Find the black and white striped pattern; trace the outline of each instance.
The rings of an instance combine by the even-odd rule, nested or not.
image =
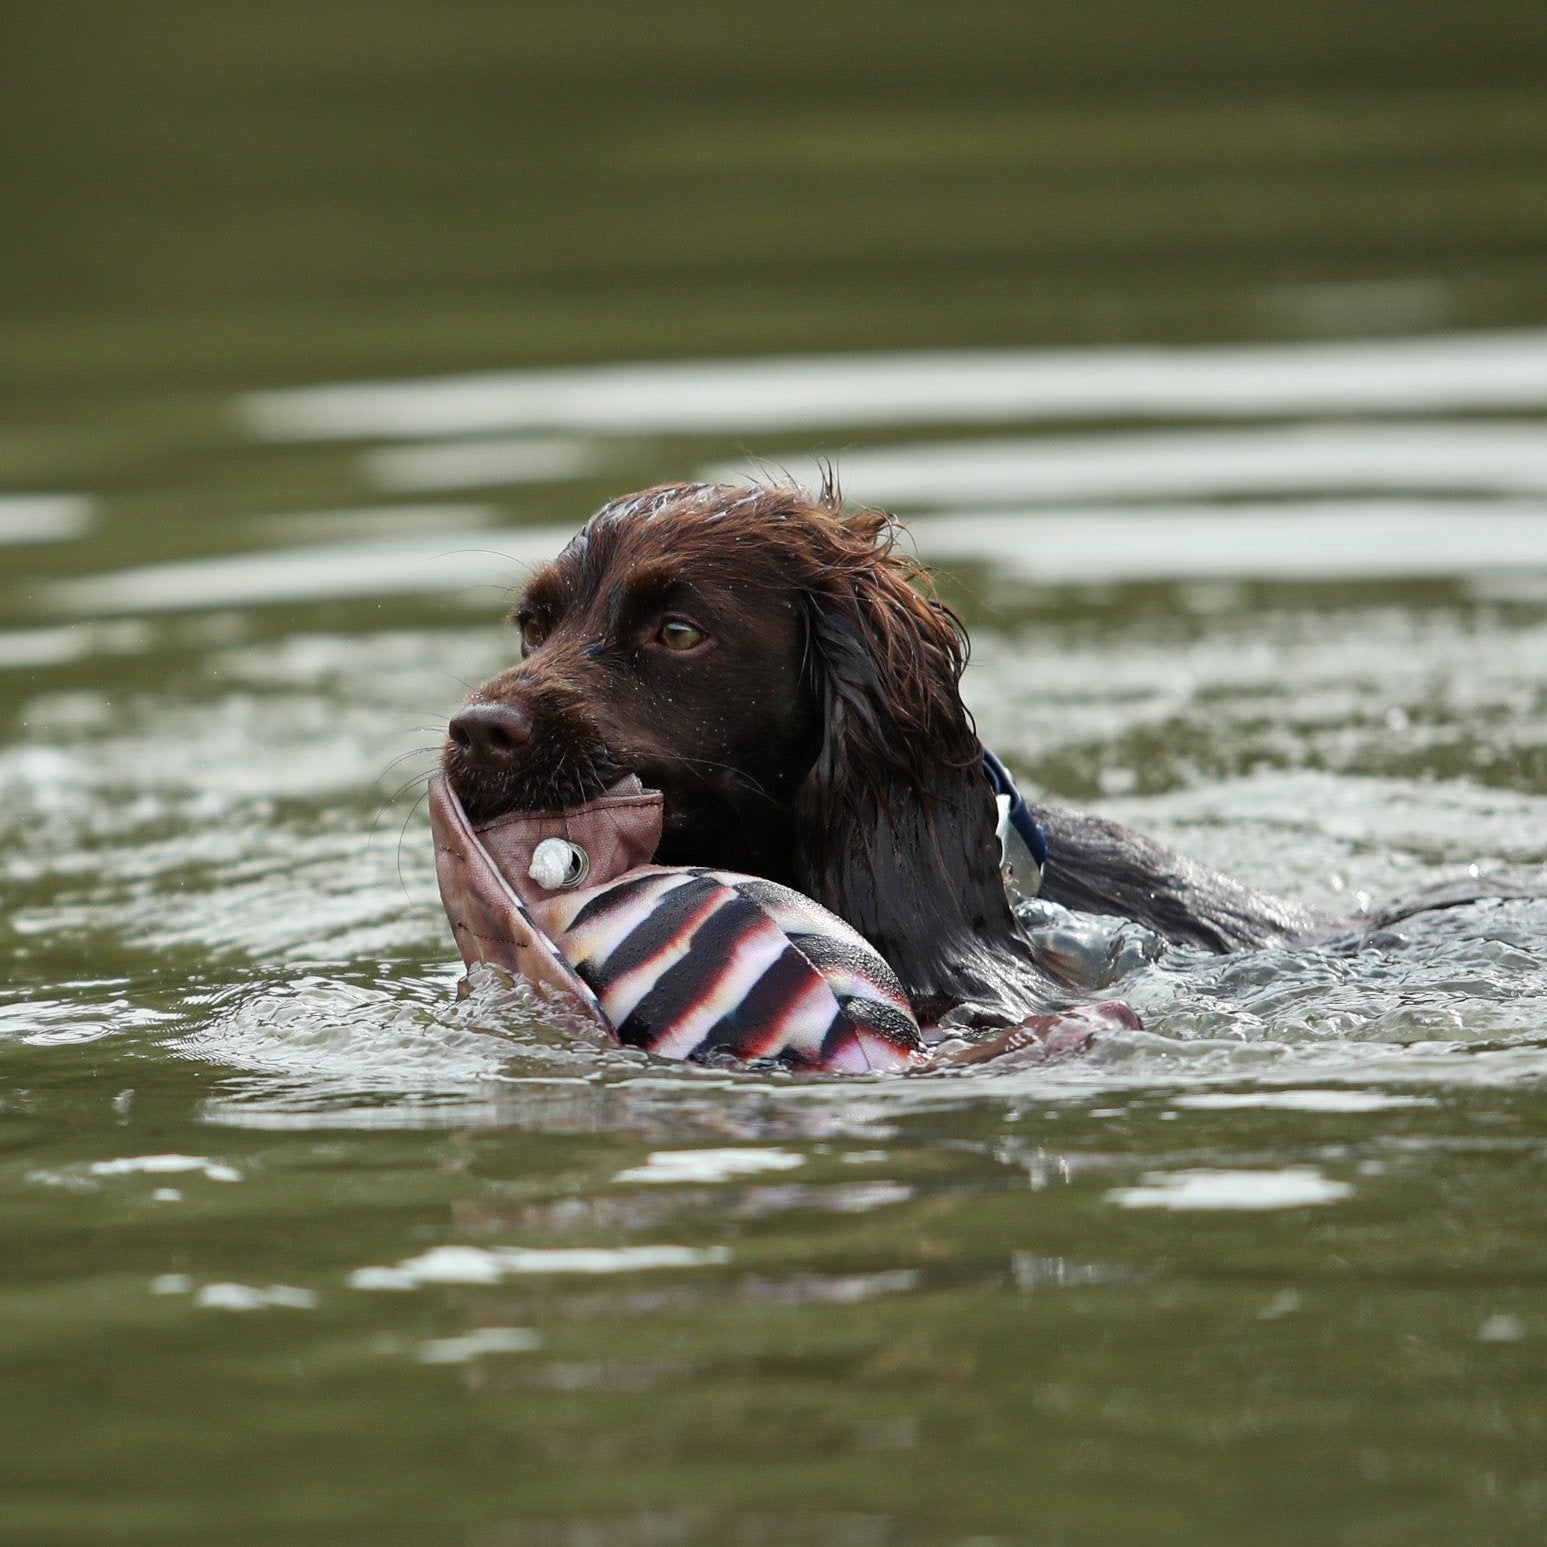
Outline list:
[[[561,953],[595,994],[620,1040],[661,1056],[682,1059],[773,1060],[794,1068],[840,1072],[909,1068],[925,1058],[920,1030],[895,975],[881,957],[848,925],[800,894],[761,879],[695,868],[643,867],[605,885],[551,898],[541,904],[542,922]]]

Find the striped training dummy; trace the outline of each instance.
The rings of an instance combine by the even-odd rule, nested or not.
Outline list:
[[[667,1058],[769,1060],[803,1071],[850,1073],[925,1067],[931,1059],[910,1006],[891,968],[852,927],[801,894],[764,880],[723,871],[651,865],[662,824],[662,797],[631,776],[594,801],[563,812],[514,812],[474,827],[441,774],[430,783],[430,812],[440,890],[464,963],[487,962],[579,1004],[623,1043]]]

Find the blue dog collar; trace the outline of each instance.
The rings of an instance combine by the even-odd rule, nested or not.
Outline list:
[[[1020,890],[1029,898],[1037,895],[1048,853],[1047,837],[1005,766],[992,752],[983,748],[983,768],[993,787],[1000,813],[999,832],[1003,862],[1009,867]]]

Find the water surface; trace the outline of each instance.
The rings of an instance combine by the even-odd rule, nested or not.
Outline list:
[[[1348,916],[1435,881],[1547,861],[1547,380],[1539,9],[1486,5],[1457,26],[1420,8],[1394,37],[1340,12],[1309,25],[1134,11],[1118,29],[1052,17],[1029,52],[977,8],[888,35],[828,14],[630,35],[620,11],[431,14],[403,0],[371,31],[327,5],[295,33],[247,7],[159,12],[134,34],[30,15],[3,109],[37,144],[39,172],[10,202],[23,242],[6,294],[0,447],[0,1297],[2,1534],[15,1543],[964,1544],[1538,1542],[1547,1519],[1547,903],[1502,901],[1306,949],[1162,958],[1119,985],[1146,1023],[1063,1065],[912,1078],[811,1079],[677,1067],[614,1048],[491,980],[461,1002],[419,795],[449,712],[514,650],[499,619],[522,580],[603,498],[669,478],[835,465],[850,494],[899,509],[975,640],[965,691],[985,737],[1034,789],[1111,814],[1253,882]],[[779,103],[748,98],[753,58]]]

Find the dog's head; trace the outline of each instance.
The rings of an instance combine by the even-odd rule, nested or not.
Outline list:
[[[450,726],[442,767],[474,821],[514,809],[557,809],[593,797],[630,772],[666,796],[665,861],[733,865],[755,857],[746,848],[789,807],[820,746],[820,715],[806,668],[807,623],[785,522],[800,526],[791,496],[706,485],[675,485],[616,500],[598,512],[555,560],[534,575],[511,617],[521,639],[522,662],[481,686]]]
[[[554,562],[534,575],[512,617],[522,640],[522,662],[484,684],[451,723],[442,767],[474,822],[514,809],[557,809],[594,797],[629,773],[665,795],[661,862],[741,870],[794,885],[861,929],[926,1004],[1002,998],[1006,980],[994,953],[1024,954],[1001,887],[992,793],[981,767],[982,748],[958,693],[966,642],[955,616],[928,591],[921,571],[895,548],[898,527],[881,511],[846,512],[830,490],[814,497],[788,489],[682,484],[646,491],[603,506]]]

